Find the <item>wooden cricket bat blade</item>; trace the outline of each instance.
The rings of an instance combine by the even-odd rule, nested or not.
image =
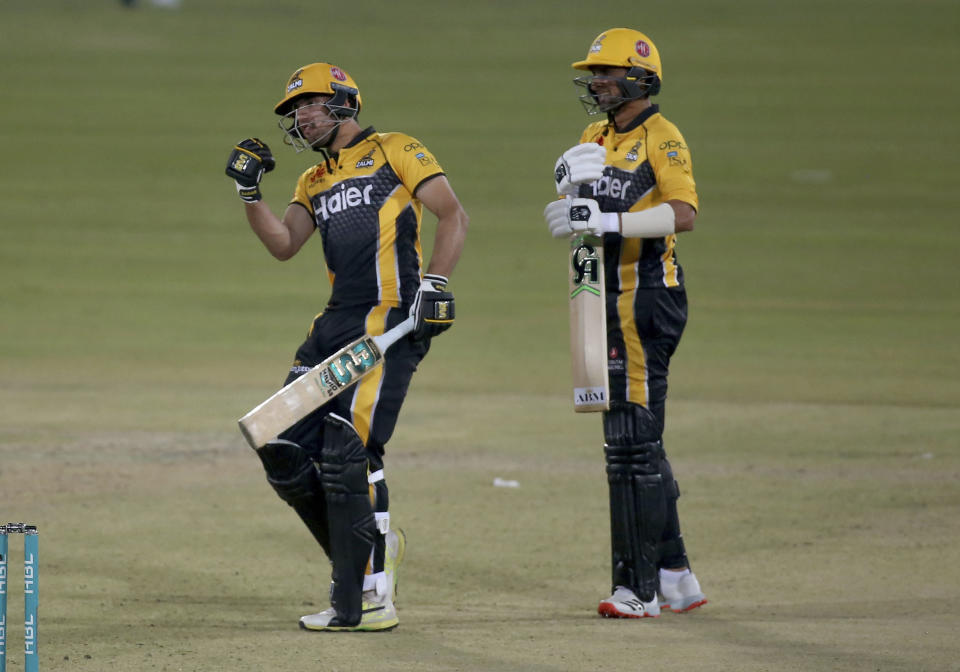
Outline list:
[[[599,412],[609,409],[609,380],[607,354],[606,308],[605,280],[602,238],[585,233],[573,235],[570,240],[570,262],[568,266],[569,284],[569,318],[574,411],[579,412]]]
[[[416,321],[412,316],[381,335],[373,337],[366,335],[349,344],[281,389],[242,417],[238,422],[241,433],[252,448],[259,448],[327,402],[340,394],[368,375],[383,362],[384,354],[391,345],[412,331]]]

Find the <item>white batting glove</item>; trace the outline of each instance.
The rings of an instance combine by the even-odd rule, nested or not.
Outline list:
[[[586,143],[577,145],[563,153],[555,165],[555,179],[558,196],[576,196],[580,184],[596,181],[602,177],[606,156],[606,149],[595,143]]]
[[[549,231],[554,238],[563,238],[575,233],[587,232],[596,236],[600,236],[604,233],[619,233],[619,218],[617,213],[600,213],[598,204],[594,199],[565,197],[565,199],[551,202],[545,208],[544,215]]]

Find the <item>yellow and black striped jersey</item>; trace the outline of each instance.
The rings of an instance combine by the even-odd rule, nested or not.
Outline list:
[[[420,237],[422,204],[415,196],[417,188],[426,181],[443,174],[443,170],[429,151],[416,139],[401,133],[379,133],[370,126],[334,157],[307,170],[299,178],[292,201],[308,210],[320,235],[332,290],[328,309],[367,305],[398,306],[411,303],[421,280],[422,252]]]
[[[580,186],[579,196],[596,199],[602,212],[633,212],[647,209],[673,199],[683,201],[698,209],[698,202],[690,152],[683,137],[676,126],[661,116],[658,105],[651,105],[625,129],[619,133],[609,121],[596,122],[587,127],[581,137],[580,143],[595,142],[607,148],[607,163],[601,180]],[[683,286],[683,274],[676,257],[676,234],[655,239],[625,238],[617,234],[604,234],[605,267],[608,292],[621,293],[640,288]]]

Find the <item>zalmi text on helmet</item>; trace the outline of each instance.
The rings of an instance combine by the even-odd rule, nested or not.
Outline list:
[[[289,83],[287,89],[287,94],[294,90],[303,86],[303,80],[300,78],[298,78],[293,81]]]
[[[353,186],[347,187],[341,183],[339,190],[331,195],[323,194],[315,204],[315,214],[320,216],[325,221],[329,220],[330,216],[352,207],[360,205],[371,205],[370,193],[373,188],[373,184],[360,188]]]

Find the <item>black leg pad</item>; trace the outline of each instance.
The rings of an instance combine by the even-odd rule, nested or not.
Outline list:
[[[673,475],[672,469],[668,460],[665,458],[661,460],[661,475],[663,476],[666,494],[666,524],[660,546],[659,568],[678,569],[689,566],[681,533],[677,505],[677,501],[680,495],[679,486]]]
[[[334,581],[331,602],[338,615],[330,625],[353,626],[359,624],[362,614],[362,588],[365,571],[377,532],[369,488],[367,451],[355,428],[347,420],[330,413],[325,420],[324,440],[321,455],[321,478],[326,498],[328,523],[330,531]]]
[[[657,566],[659,555],[659,545],[666,519],[666,505],[663,481],[659,471],[659,458],[662,449],[659,442],[626,446],[605,446],[610,502],[611,524],[611,543],[613,564],[612,587],[620,585],[630,588],[644,601],[651,601],[659,586]]]
[[[327,507],[318,467],[301,446],[290,441],[277,439],[266,444],[257,451],[267,473],[267,480],[281,498],[293,508],[329,557],[330,553],[330,544],[327,520]]]
[[[669,540],[661,542],[659,546],[659,552],[661,560],[661,566],[668,569],[680,569],[689,567],[689,563],[685,551],[685,546],[681,535]]]
[[[616,404],[604,415],[605,451],[610,500],[612,567],[612,585],[629,587],[642,601],[652,601],[659,587],[658,565],[661,541],[667,520],[667,486],[661,472],[661,463],[664,459],[659,421],[645,408],[632,404]]]

